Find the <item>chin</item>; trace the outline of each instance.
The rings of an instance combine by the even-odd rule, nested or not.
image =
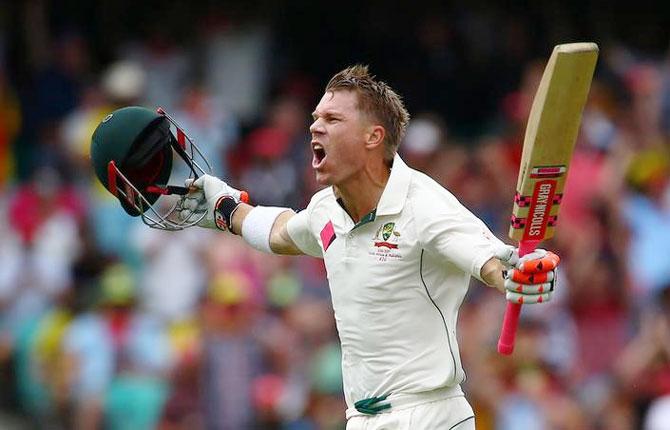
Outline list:
[[[319,185],[324,186],[328,186],[333,185],[327,176],[317,174],[316,177],[316,183]]]
[[[332,176],[325,173],[322,173],[318,171],[315,171],[315,179],[317,184],[323,186],[329,186],[334,185]]]

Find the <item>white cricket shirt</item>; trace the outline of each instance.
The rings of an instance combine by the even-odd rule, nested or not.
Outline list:
[[[288,221],[288,232],[295,243],[304,253],[324,259],[342,351],[342,364],[345,398],[350,409],[356,401],[372,397],[400,393],[418,393],[460,384],[466,377],[461,365],[456,335],[458,310],[465,296],[471,275],[479,278],[482,265],[493,256],[493,244],[498,241],[484,224],[461,204],[453,195],[423,173],[410,168],[396,155],[391,173],[376,210],[355,224],[338,202],[331,187],[316,193],[307,207]]]

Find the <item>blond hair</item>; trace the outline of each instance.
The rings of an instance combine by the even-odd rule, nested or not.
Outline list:
[[[410,116],[404,105],[400,96],[384,82],[376,80],[374,75],[369,74],[368,66],[359,64],[347,68],[334,75],[328,83],[325,92],[334,92],[340,90],[354,91],[358,96],[358,108],[362,111],[381,123],[386,132],[384,141],[385,149],[384,157],[386,162],[391,162],[404,135],[409,121]]]

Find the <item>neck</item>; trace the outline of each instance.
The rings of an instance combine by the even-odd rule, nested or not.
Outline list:
[[[376,208],[390,176],[390,168],[384,163],[375,163],[373,164],[368,164],[355,176],[340,184],[333,186],[336,196],[341,199],[347,212],[356,224],[366,215]]]

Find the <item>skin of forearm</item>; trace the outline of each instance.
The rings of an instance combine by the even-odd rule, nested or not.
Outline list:
[[[504,267],[500,261],[497,258],[493,257],[483,265],[481,270],[480,275],[482,279],[487,285],[495,288],[501,292],[505,292],[504,285],[504,280],[503,275]]]
[[[253,206],[242,202],[238,206],[233,214],[231,221],[231,226],[230,230],[235,234],[241,235],[243,221],[251,210],[253,209]]]

